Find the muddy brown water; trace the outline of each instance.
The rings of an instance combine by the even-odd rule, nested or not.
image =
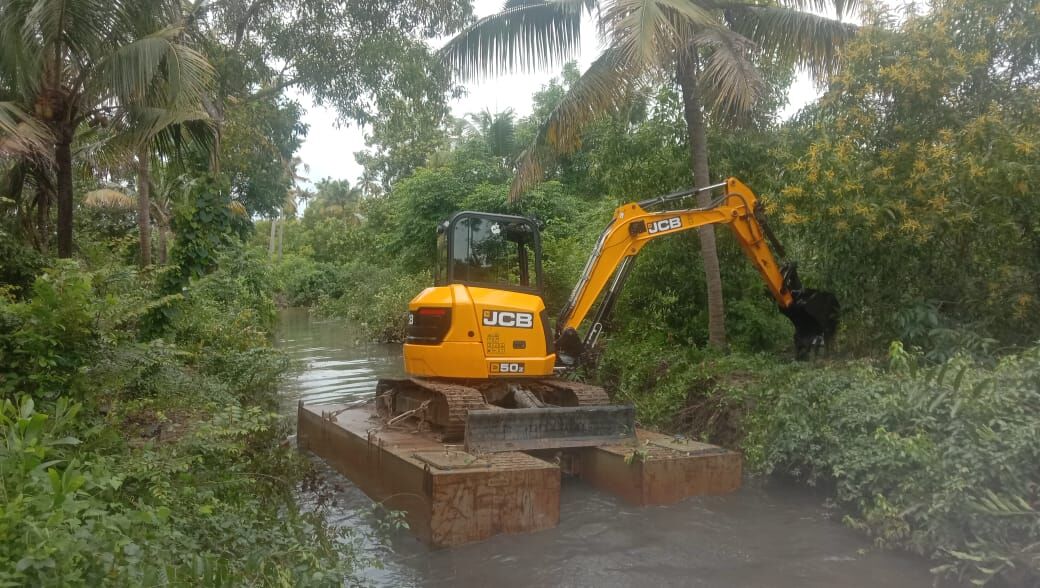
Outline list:
[[[838,516],[823,506],[825,498],[805,488],[746,478],[744,488],[730,496],[693,498],[669,507],[636,508],[566,477],[562,486],[560,525],[555,529],[527,535],[500,536],[478,544],[443,550],[431,550],[402,530],[391,533],[387,542],[360,540],[360,547],[383,564],[363,571],[363,580],[376,586],[578,586],[863,587],[886,586],[894,587],[929,586],[932,582],[927,560],[875,549],[866,537],[842,525]],[[315,320],[306,310],[292,309],[281,312],[276,336],[278,345],[301,363],[303,369],[283,385],[287,411],[294,411],[298,399],[308,403],[332,403],[360,399],[373,394],[378,377],[402,375],[400,346],[363,344],[356,330],[344,322]],[[358,488],[318,459],[319,474],[332,490],[333,503],[325,507],[332,524],[371,534],[379,525],[372,503]]]

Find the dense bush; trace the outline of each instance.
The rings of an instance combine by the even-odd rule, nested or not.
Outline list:
[[[284,355],[269,347],[274,308],[266,280],[269,269],[261,256],[227,251],[217,270],[192,282],[179,294],[155,299],[155,280],[130,268],[108,267],[89,273],[74,263],[61,264],[38,277],[27,300],[0,299],[0,393],[0,497],[0,583],[18,585],[189,585],[254,584],[261,585],[340,584],[357,566],[350,537],[326,528],[322,516],[301,513],[295,501],[295,486],[307,470],[295,451],[283,442],[291,427],[279,414],[276,384],[289,365]],[[159,303],[173,310],[161,338],[144,338],[150,309]]]
[[[720,352],[692,344],[659,330],[646,333],[629,333],[610,339],[590,375],[613,392],[615,401],[632,402],[636,407],[639,421],[643,426],[676,431],[695,436],[703,441],[739,447],[743,434],[732,435],[733,431],[725,431],[725,438],[717,438],[717,429],[698,425],[691,426],[686,417],[719,417],[718,411],[737,407],[735,418],[741,418],[746,408],[750,384],[761,380],[769,374],[783,374],[799,369],[797,365],[771,354],[759,353]]]
[[[611,341],[595,375],[614,392],[615,400],[634,402],[642,425],[659,427],[743,450],[751,470],[761,474],[777,474],[834,488],[836,501],[849,513],[845,523],[869,533],[880,547],[902,547],[940,561],[935,572],[985,583],[997,577],[1012,585],[1031,585],[1040,579],[1040,436],[1040,346],[1010,357],[975,359],[961,354],[939,365],[894,343],[889,367],[866,362],[801,364],[766,355],[717,354],[654,335],[647,337],[622,337]]]
[[[1040,89],[1035,76],[1040,49],[1035,42],[1040,21],[1035,13],[1014,3],[982,0],[944,0],[894,26],[895,16],[884,12],[865,15],[868,23],[845,53],[847,68],[831,80],[830,92],[789,127],[787,144],[773,152],[783,168],[779,197],[770,207],[814,267],[824,286],[837,292],[846,311],[846,340],[863,349],[875,348],[899,335],[906,312],[926,304],[935,309],[940,321],[1009,343],[1026,346],[1040,337],[1040,323],[1028,319],[1040,313],[1040,200],[1035,195],[1040,178],[1037,138],[1040,134]]]
[[[373,341],[390,342],[400,342],[404,340],[407,323],[407,310],[409,301],[424,289],[432,285],[432,276],[427,270],[411,274],[402,274],[384,269],[355,267],[363,272],[343,296],[336,298],[323,298],[317,306],[317,313],[349,319],[357,325],[364,336]]]
[[[792,377],[769,381],[755,398],[758,407],[748,420],[747,456],[759,471],[791,473],[810,481],[834,481],[838,500],[854,509],[848,522],[871,533],[880,545],[899,546],[947,561],[940,571],[960,574],[983,582],[997,575],[1020,585],[1040,581],[1040,516],[1038,486],[1040,476],[1040,346],[1019,355],[1004,357],[993,368],[961,356],[939,366],[917,368],[920,358],[906,353],[895,343],[892,354],[893,369],[885,370],[865,364],[799,371]]]
[[[23,392],[46,398],[52,398],[60,394],[81,394],[82,375],[79,371],[87,364],[96,346],[97,333],[93,329],[91,307],[91,276],[76,270],[73,264],[67,263],[44,273],[35,280],[28,300],[19,302],[0,294],[0,392],[6,399]]]
[[[13,294],[18,295],[26,293],[31,286],[35,276],[42,267],[45,259],[33,248],[21,243],[0,226],[0,286],[9,289]]]

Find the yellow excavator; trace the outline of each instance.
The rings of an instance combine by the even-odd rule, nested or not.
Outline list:
[[[773,251],[782,258],[785,253],[767,224],[763,209],[753,192],[736,178],[702,189],[721,193],[708,208],[659,210],[700,191],[686,190],[619,206],[598,240],[571,295],[551,327],[543,297],[542,256],[538,222],[524,217],[467,211],[457,213],[438,227],[436,285],[422,291],[409,303],[404,358],[408,378],[379,380],[375,403],[382,418],[397,421],[412,418],[439,434],[444,442],[463,440],[469,451],[534,450],[588,446],[632,437],[635,428],[633,407],[612,405],[604,389],[555,376],[579,365],[596,344],[638,253],[651,240],[708,225],[728,225],[783,313],[795,324],[795,355],[801,358],[822,347],[828,347],[837,329],[838,301],[829,293],[802,288],[794,263],[778,264]],[[581,328],[591,314],[591,319],[581,335]]]

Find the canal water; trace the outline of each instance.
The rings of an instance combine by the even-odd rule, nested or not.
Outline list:
[[[794,487],[748,478],[740,491],[729,496],[692,498],[671,507],[634,508],[607,494],[597,492],[577,480],[565,479],[562,489],[560,525],[554,529],[528,535],[500,536],[479,544],[432,551],[403,531],[392,532],[388,543],[361,540],[359,546],[384,564],[364,571],[363,580],[376,586],[465,586],[502,588],[520,586],[670,587],[675,586],[766,587],[922,587],[932,585],[928,562],[906,555],[876,550],[864,536],[842,525],[823,504],[824,499],[801,487]],[[317,320],[304,310],[292,309],[281,312],[276,343],[302,364],[302,370],[285,384],[286,409],[294,410],[298,399],[308,403],[331,403],[360,399],[374,393],[377,378],[402,375],[400,346],[365,344],[354,329],[342,322]],[[367,532],[379,525],[372,502],[348,480],[317,459],[320,475],[333,490],[333,504],[325,506],[334,525]]]

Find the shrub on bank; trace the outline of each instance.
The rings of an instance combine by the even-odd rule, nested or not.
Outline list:
[[[400,342],[404,340],[407,323],[408,302],[423,290],[432,285],[433,280],[429,272],[422,271],[412,274],[400,273],[391,269],[380,270],[361,266],[357,278],[340,298],[322,297],[317,306],[317,312],[323,315],[345,318],[357,324],[366,339],[381,342]]]
[[[305,462],[283,442],[292,427],[277,411],[276,383],[289,366],[285,356],[269,346],[274,307],[264,279],[268,270],[263,258],[231,252],[218,270],[190,284],[182,293],[155,299],[152,276],[124,266],[86,272],[74,263],[61,264],[38,277],[27,300],[0,298],[0,446],[0,585],[314,585],[340,585],[359,564],[348,537],[327,528],[321,515],[303,513],[296,503],[295,488],[306,472]],[[165,311],[162,338],[148,340],[150,311],[160,304]]]
[[[938,365],[894,343],[889,366],[868,361],[798,364],[763,355],[720,354],[651,337],[613,340],[602,358],[596,375],[615,392],[615,399],[634,402],[641,422],[743,450],[752,471],[794,477],[811,484],[833,485],[836,500],[848,513],[846,523],[871,535],[880,547],[901,547],[937,560],[936,573],[984,583],[998,578],[1013,585],[1031,585],[1040,580],[1040,402],[1040,346],[1005,358],[974,359],[962,354]]]
[[[921,358],[908,354],[896,343],[890,370],[864,364],[800,370],[786,381],[771,381],[756,397],[757,407],[748,421],[746,445],[750,462],[760,471],[794,474],[812,483],[821,479],[834,481],[838,500],[853,510],[847,522],[870,533],[881,546],[899,546],[944,561],[937,571],[985,582],[998,576],[1020,586],[1040,580],[1040,425],[1040,347],[1001,359],[994,367],[962,356],[932,367],[915,367]]]

